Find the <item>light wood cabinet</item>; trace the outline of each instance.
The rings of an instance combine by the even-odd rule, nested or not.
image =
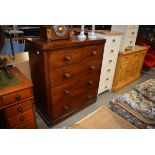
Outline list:
[[[140,78],[140,74],[142,69],[144,58],[148,49],[147,47],[143,47],[139,46],[136,45],[134,51],[127,51],[123,53],[119,53],[118,60],[117,62],[115,74],[113,84],[112,91],[115,92],[128,85],[139,78]]]

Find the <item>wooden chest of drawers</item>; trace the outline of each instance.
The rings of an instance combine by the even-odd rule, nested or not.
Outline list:
[[[26,128],[31,129],[36,128],[36,124],[33,103],[34,98],[33,100],[32,86],[31,82],[27,80],[23,74],[16,68],[11,68],[10,71],[11,72],[14,74],[19,81],[19,83],[2,89],[0,89],[0,116],[1,114],[0,127],[3,128],[14,128],[18,129]]]
[[[39,113],[48,125],[53,125],[61,121],[76,112],[88,105],[96,101],[101,68],[102,62],[102,58],[105,41],[104,39],[90,40],[80,41],[76,38],[72,40],[66,40],[47,42],[39,40],[27,41],[28,43],[29,56],[31,71],[32,78],[34,86],[34,93],[36,108]]]
[[[119,54],[116,69],[113,84],[112,91],[115,92],[128,85],[139,78],[140,78],[140,76],[144,60],[144,58],[147,52],[148,48],[149,47],[145,47],[137,46],[136,44],[134,51],[130,51],[122,53]]]

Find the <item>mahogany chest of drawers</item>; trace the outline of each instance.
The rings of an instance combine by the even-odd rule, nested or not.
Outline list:
[[[33,97],[32,88],[32,83],[26,79],[24,75],[16,68],[11,68],[10,71],[13,75],[14,74],[19,81],[19,83],[0,89],[0,128],[9,128],[24,129],[26,128],[31,129],[36,128],[36,123],[34,111],[33,101],[34,101]]]
[[[75,38],[72,40],[63,40],[47,42],[46,41],[38,40],[27,41],[28,45],[29,57],[31,72],[32,79],[34,86],[34,93],[36,108],[39,113],[48,125],[53,125],[63,120],[88,105],[96,101],[100,75],[105,40],[103,39],[90,40],[80,41]]]

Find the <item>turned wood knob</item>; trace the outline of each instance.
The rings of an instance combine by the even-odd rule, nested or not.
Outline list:
[[[130,41],[131,44],[133,41]]]
[[[20,95],[16,95],[15,98],[16,100],[20,100]]]
[[[132,32],[132,35],[136,33]]]
[[[97,52],[96,51],[92,51],[91,54],[92,56],[93,54],[93,56],[97,54]]]
[[[109,78],[106,78],[106,80],[109,80]]]
[[[70,78],[71,74],[70,76],[70,73],[66,73],[68,72],[64,73],[64,77],[66,78]]]
[[[113,51],[115,50],[111,50],[111,53],[115,52]]]
[[[93,84],[93,81],[89,80],[88,83],[89,85]]]
[[[90,66],[90,70],[95,70],[95,66],[91,65],[93,66]]]
[[[18,112],[22,112],[23,110],[23,108],[22,107],[18,107],[17,110]]]
[[[110,69],[106,70],[109,72],[110,72]]]
[[[93,97],[91,95],[87,95],[86,97],[87,99],[91,99]]]
[[[65,112],[69,110],[69,107],[68,106],[64,106],[64,110]]]
[[[20,116],[19,120],[22,121],[26,120],[25,119],[25,117],[24,116]]]
[[[112,60],[109,60],[109,62],[112,62]]]
[[[70,61],[71,60],[71,56],[64,56],[64,60],[66,61]]]
[[[70,93],[68,89],[65,89],[64,92],[65,94],[69,94]]]
[[[117,40],[113,39],[112,42],[115,42]]]

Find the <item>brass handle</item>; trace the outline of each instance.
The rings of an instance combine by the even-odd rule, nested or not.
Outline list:
[[[25,117],[24,116],[20,116],[19,120],[22,121],[26,120],[25,119]]]
[[[109,72],[110,72],[110,69],[106,70]]]
[[[64,60],[69,61],[71,60],[71,56],[64,56]]]
[[[115,52],[113,51],[115,50],[111,50],[111,53]]]
[[[65,112],[69,110],[69,107],[68,106],[64,106],[64,110]]]
[[[20,95],[16,95],[15,99],[18,100],[20,100]]]
[[[106,78],[106,80],[109,80],[109,78]]]
[[[112,62],[112,60],[109,60],[109,62]]]
[[[92,55],[94,56],[98,53],[96,51],[92,51],[91,54]]]
[[[117,40],[113,39],[112,42],[115,42]]]
[[[87,95],[86,97],[87,99],[91,99],[93,97],[91,95]]]
[[[70,78],[71,74],[70,76],[70,73],[66,73],[68,72],[64,73],[64,77],[66,78]]]
[[[95,66],[91,65],[93,66],[90,66],[90,70],[95,70]]]
[[[22,112],[23,110],[23,108],[22,107],[18,107],[17,110],[18,112]]]
[[[93,81],[89,80],[88,83],[89,85],[93,84]]]
[[[69,94],[70,93],[68,89],[65,89],[64,92],[65,94]]]

